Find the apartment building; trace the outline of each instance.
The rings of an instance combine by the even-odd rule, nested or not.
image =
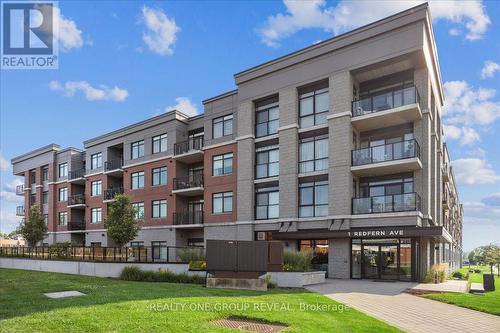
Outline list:
[[[18,215],[24,215],[34,203],[41,205],[49,230],[45,243],[68,241],[89,245],[112,246],[103,224],[109,203],[118,192],[131,197],[142,230],[130,246],[172,246],[203,245],[207,239],[254,240],[282,240],[285,247],[302,251],[313,251],[315,268],[327,270],[330,277],[402,280],[419,280],[433,264],[448,263],[452,269],[460,265],[463,215],[442,130],[441,114],[444,98],[430,15],[427,3],[344,34],[235,74],[237,89],[203,101],[204,113],[191,118],[175,110],[86,141],[83,150],[49,145],[12,159],[14,174],[24,177],[25,183],[17,190],[25,199],[25,207],[18,207]]]

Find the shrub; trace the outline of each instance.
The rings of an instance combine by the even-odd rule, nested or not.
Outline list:
[[[194,260],[189,262],[189,269],[192,270],[206,270],[207,266],[206,261],[202,260]]]
[[[205,257],[204,250],[203,248],[185,248],[178,250],[178,256],[182,262],[189,263],[193,261],[205,261]]]
[[[462,279],[464,278],[464,274],[463,273],[459,271],[456,271],[452,273],[452,277],[455,278]]]
[[[482,272],[481,269],[474,269],[474,273],[481,273]]]
[[[120,279],[124,280],[133,281],[156,282],[182,283],[199,284],[205,284],[205,278],[200,276],[194,275],[188,275],[184,273],[174,273],[167,270],[160,269],[159,271],[144,271],[137,267],[131,266],[126,266],[122,271],[120,275]]]
[[[50,245],[48,250],[51,258],[57,258],[62,259],[70,257],[70,252],[69,250],[71,246],[71,242],[59,242],[52,245]]]
[[[300,251],[285,250],[283,254],[283,262],[284,260],[283,269],[284,271],[299,272],[304,272],[312,270],[312,262],[313,256],[312,252],[308,251]]]
[[[426,274],[423,280],[423,282],[428,283],[440,283],[445,281],[446,279],[446,275],[448,271],[448,265],[446,264],[436,264],[431,267],[431,268]]]

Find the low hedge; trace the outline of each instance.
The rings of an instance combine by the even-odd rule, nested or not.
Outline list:
[[[205,278],[200,276],[194,275],[190,275],[183,273],[174,273],[170,271],[161,269],[158,271],[144,271],[137,267],[131,266],[126,266],[122,271],[120,275],[120,279],[130,281],[158,282],[178,283],[197,284],[205,284]]]

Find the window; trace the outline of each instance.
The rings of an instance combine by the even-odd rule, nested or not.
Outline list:
[[[30,197],[30,204],[32,205],[36,203],[36,194],[31,194]]]
[[[142,171],[138,172],[136,172],[131,174],[131,189],[137,189],[144,188],[144,172]]]
[[[328,216],[328,181],[319,181],[317,182],[313,182],[303,183],[299,185],[299,217]]]
[[[279,121],[279,108],[277,103],[274,103],[256,107],[256,112],[256,130],[255,128],[256,137],[261,137],[278,133]]]
[[[102,153],[100,152],[91,155],[91,168],[92,170],[103,167],[102,166]]]
[[[48,181],[49,175],[49,171],[48,167],[44,167],[42,170],[42,181]]]
[[[68,213],[66,212],[59,212],[58,217],[58,225],[64,226],[67,225],[68,219]]]
[[[227,213],[232,212],[232,208],[233,192],[225,192],[221,193],[214,193],[212,199],[212,210],[214,214],[221,213]]]
[[[303,173],[324,170],[328,169],[328,137],[324,136],[316,137],[304,139],[300,140],[299,151],[299,173]]]
[[[48,226],[48,214],[44,214],[43,216],[43,220],[45,225]]]
[[[152,171],[152,185],[155,186],[162,185],[166,185],[167,183],[167,167],[161,167],[159,168],[154,168]]]
[[[59,190],[58,197],[59,195],[58,200],[60,202],[67,201],[68,199],[68,188],[60,188]]]
[[[91,223],[96,224],[101,223],[102,221],[102,208],[98,207],[99,208],[92,208],[91,211]]]
[[[163,135],[154,136],[152,139],[152,153],[154,154],[167,151],[167,134],[161,134]]]
[[[42,203],[44,204],[48,204],[48,191],[44,191],[42,194]]]
[[[152,250],[152,259],[155,260],[166,260],[168,251],[167,250],[167,242],[165,241],[153,241],[151,242]]]
[[[152,218],[166,218],[167,216],[167,201],[165,200],[153,200],[152,203]]]
[[[256,191],[256,219],[270,219],[279,217],[279,192],[278,187],[271,187],[267,188],[258,188]]]
[[[213,139],[225,136],[230,135],[233,133],[233,114],[217,118],[213,120]]]
[[[92,247],[101,247],[102,245],[102,243],[100,242],[91,242],[90,245]]]
[[[98,196],[102,195],[102,181],[100,180],[95,181],[91,182],[91,196]]]
[[[299,96],[299,124],[301,128],[309,127],[326,123],[327,119],[326,117],[329,110],[329,96],[328,87],[322,87],[324,88],[315,87],[317,88],[304,89]]]
[[[138,203],[133,203],[132,205],[135,211],[135,219],[140,220],[144,219],[144,202],[136,202]]]
[[[217,176],[228,175],[232,174],[233,162],[233,153],[228,153],[228,154],[213,156],[213,176]]]
[[[271,177],[279,175],[279,149],[277,144],[272,146],[262,147],[256,149],[256,179]]]
[[[32,170],[31,172],[30,170],[30,174],[31,184],[35,184],[36,182],[36,171]]]
[[[133,142],[131,145],[131,159],[136,159],[144,156],[144,140],[139,140],[141,141]]]
[[[130,243],[130,247],[136,247],[134,248],[140,247],[144,247],[144,242],[142,241],[133,241],[131,242]]]
[[[68,173],[68,163],[66,162],[64,163],[59,164],[59,170],[58,168],[59,174],[59,178],[67,177]]]

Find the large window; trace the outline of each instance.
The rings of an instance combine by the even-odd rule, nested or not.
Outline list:
[[[43,216],[43,220],[45,225],[48,226],[49,217],[48,214],[44,214]]]
[[[42,180],[43,182],[48,181],[49,175],[49,168],[47,167],[43,167],[42,172]]]
[[[68,175],[68,163],[67,162],[59,164],[58,170],[58,174],[59,178],[67,177]]]
[[[59,202],[63,202],[68,200],[68,188],[64,187],[66,188],[60,188],[59,191],[58,196],[58,200]]]
[[[215,118],[213,121],[213,139],[225,136],[230,135],[233,133],[233,115],[231,114],[223,117]]]
[[[66,212],[59,212],[58,215],[58,225],[64,226],[67,225],[68,221],[68,213]]]
[[[262,147],[256,149],[256,178],[264,178],[271,177],[279,175],[279,149],[277,144],[272,146]]]
[[[328,181],[318,181],[316,182],[301,183],[299,186],[299,217],[328,216]]]
[[[212,211],[214,214],[223,213],[227,213],[232,212],[232,208],[233,192],[225,192],[221,193],[214,193],[212,197]]]
[[[270,187],[266,188],[260,188],[256,189],[256,219],[270,219],[279,217],[279,192],[278,187]]]
[[[152,203],[152,218],[166,218],[167,216],[167,201],[165,200],[153,200]]]
[[[142,171],[138,172],[136,172],[131,174],[131,189],[139,189],[144,188],[144,172]]]
[[[326,117],[329,110],[329,95],[328,88],[324,85],[311,88],[306,88],[299,92],[299,123],[301,128],[309,127],[326,123],[327,119]]]
[[[101,223],[102,221],[102,208],[98,207],[99,208],[92,208],[91,211],[91,223],[96,224]]]
[[[131,205],[133,206],[135,213],[135,219],[140,220],[144,219],[144,202],[138,202]]]
[[[44,204],[48,204],[48,193],[49,195],[48,191],[44,191],[42,194],[42,203]]]
[[[279,121],[279,110],[278,103],[269,104],[256,107],[256,126],[255,133],[256,137],[261,137],[278,133]]]
[[[167,167],[159,167],[161,168],[156,168],[152,169],[152,185],[155,186],[162,185],[166,185],[167,183]]]
[[[167,248],[167,242],[165,241],[153,241],[151,242],[152,252],[152,259],[155,260],[167,260],[168,249]]]
[[[92,170],[97,169],[102,167],[102,153],[100,152],[91,155],[91,168]]]
[[[136,159],[144,156],[144,140],[139,140],[141,141],[133,142],[131,145],[131,159]]]
[[[299,151],[299,173],[303,173],[324,170],[328,169],[328,136],[320,136],[318,137],[314,137],[300,140]]]
[[[167,151],[167,134],[161,134],[163,135],[154,136],[152,139],[152,153],[154,154]]]
[[[95,181],[91,182],[91,196],[97,196],[102,195],[102,181],[100,180]]]
[[[213,176],[219,176],[232,174],[233,164],[233,153],[229,153],[227,154],[213,156]]]

